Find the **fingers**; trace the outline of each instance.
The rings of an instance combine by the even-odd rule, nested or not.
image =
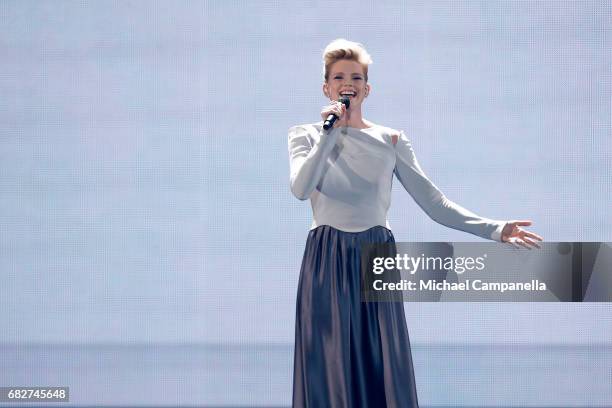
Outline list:
[[[518,239],[515,242],[522,247],[526,248],[527,249],[531,250],[531,247],[526,244],[524,240]]]
[[[532,248],[536,248],[541,249],[540,245],[538,243],[527,238],[522,239],[520,238],[512,238],[508,240],[507,239],[506,243],[517,249],[525,248],[531,250]]]
[[[339,102],[335,101],[331,101],[331,104],[322,108],[322,115],[326,115],[333,114],[337,115],[338,117],[342,117],[346,111],[346,109],[345,105]]]
[[[520,249],[521,247],[516,243],[514,239],[505,241],[506,243],[516,249]]]
[[[346,126],[349,119],[349,114],[347,109],[345,105],[337,101],[330,101],[330,105],[322,107],[321,116],[324,122],[331,113],[339,118],[334,125],[334,129],[342,125]]]
[[[535,248],[541,249],[540,245],[536,242],[530,239],[526,236],[524,238],[523,236],[523,241],[532,246],[533,247],[537,247]]]
[[[528,226],[532,225],[532,220],[513,220],[508,222],[503,232],[505,232],[504,237],[513,237],[518,239],[522,239],[529,238],[529,240],[524,240],[529,242],[530,245],[535,244],[534,240],[543,241],[543,237],[539,235],[529,231],[524,230],[519,226]],[[509,232],[507,226],[511,226],[510,230]],[[532,245],[539,247],[537,245]]]
[[[520,249],[522,248],[531,249],[523,240],[514,238],[510,242],[515,248]]]
[[[344,114],[346,111],[346,107],[345,105],[341,103],[336,101],[334,105],[338,111],[338,116],[341,118]]]
[[[513,220],[515,221],[511,221],[511,223],[516,225],[519,226],[528,226],[532,225],[532,221],[530,220]]]
[[[543,241],[543,238],[540,236],[534,233],[528,231],[524,231],[524,235],[527,237],[535,239],[541,241]]]

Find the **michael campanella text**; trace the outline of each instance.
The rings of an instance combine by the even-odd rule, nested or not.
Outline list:
[[[404,279],[397,282],[385,282],[376,279],[373,283],[373,288],[378,291],[387,290],[414,291],[418,290],[423,291],[429,290],[434,291],[467,291],[471,290],[482,291],[497,291],[502,293],[506,291],[547,291],[546,284],[537,280],[532,280],[529,282],[484,282],[481,280],[470,280],[468,279],[463,282],[447,282],[446,280],[438,281],[433,279],[429,280],[419,280],[419,283]]]

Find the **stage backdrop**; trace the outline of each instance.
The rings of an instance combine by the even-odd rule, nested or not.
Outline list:
[[[293,346],[296,289],[301,258],[311,218],[309,202],[296,200],[289,191],[287,130],[291,125],[318,121],[323,104],[321,50],[339,36],[364,43],[374,59],[369,75],[373,89],[363,108],[366,119],[405,131],[425,172],[450,199],[490,219],[533,219],[533,230],[549,241],[612,241],[611,36],[611,4],[607,1],[403,2],[256,1],[102,2],[3,1],[0,5],[0,289],[0,342],[7,344],[252,344]],[[608,304],[413,303],[405,306],[413,344],[599,344],[611,341],[612,306]],[[395,180],[390,220],[397,241],[476,241],[480,238],[433,223]]]

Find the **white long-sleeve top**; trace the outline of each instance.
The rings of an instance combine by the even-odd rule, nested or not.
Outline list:
[[[379,225],[390,229],[387,214],[390,204],[393,173],[421,208],[435,221],[443,225],[499,242],[505,222],[481,217],[451,201],[428,179],[418,163],[409,140],[403,132],[377,125],[363,129],[340,127],[325,131],[320,123],[297,125],[289,129],[288,142],[290,165],[290,180],[291,190],[296,197],[302,200],[310,199],[313,213],[312,229],[322,225],[329,225],[345,232],[360,232]],[[400,134],[395,145],[392,136]]]

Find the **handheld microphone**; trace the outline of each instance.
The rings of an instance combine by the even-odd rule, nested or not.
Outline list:
[[[323,125],[323,130],[328,130],[333,127],[334,123],[340,118],[338,116],[334,114],[329,114]],[[350,101],[349,97],[345,96],[341,96],[338,100],[340,102],[348,109],[350,106]]]

